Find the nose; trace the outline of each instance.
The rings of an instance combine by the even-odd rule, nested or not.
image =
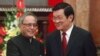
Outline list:
[[[30,26],[30,29],[33,29],[34,27],[35,26]]]
[[[30,24],[30,28],[33,29],[33,28],[37,28],[37,25],[35,24]]]

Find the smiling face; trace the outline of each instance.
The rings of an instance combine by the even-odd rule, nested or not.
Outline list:
[[[64,9],[60,9],[53,12],[53,21],[57,29],[60,30],[65,31],[71,26],[72,22],[72,15],[68,16],[68,17],[64,15]]]
[[[23,21],[24,22],[20,25],[20,29],[23,35],[27,37],[33,37],[36,32],[38,29],[36,17],[29,15],[28,16],[27,15]]]

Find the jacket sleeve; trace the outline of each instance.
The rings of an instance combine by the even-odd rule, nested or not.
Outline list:
[[[46,56],[52,56],[51,53],[50,48],[49,39],[48,38],[50,37],[47,37],[46,40]]]
[[[7,43],[7,49],[6,56],[21,56],[17,46],[16,46],[12,40],[9,40]]]
[[[85,48],[85,55],[88,56],[97,56],[96,52],[97,54],[97,52],[96,48],[93,42],[93,40],[91,34],[89,34],[85,37],[87,37],[85,41],[85,46],[84,44]]]

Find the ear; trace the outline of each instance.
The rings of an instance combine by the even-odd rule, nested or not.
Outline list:
[[[37,34],[38,36],[39,29],[38,31],[38,27],[34,32],[35,37]]]
[[[73,20],[73,15],[71,15],[67,18],[71,21]]]

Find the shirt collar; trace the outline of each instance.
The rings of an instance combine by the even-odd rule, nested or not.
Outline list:
[[[66,32],[67,36],[70,37],[73,27],[73,23],[72,25]],[[61,33],[62,35],[62,30]]]
[[[70,37],[73,27],[73,23],[72,25],[66,32],[68,37]]]

